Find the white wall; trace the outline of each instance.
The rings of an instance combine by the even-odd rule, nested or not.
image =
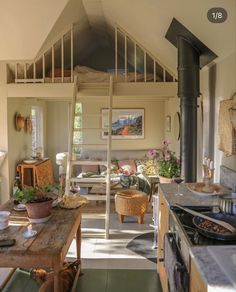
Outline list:
[[[58,181],[58,173],[59,167],[55,161],[57,153],[68,151],[68,136],[69,130],[68,132],[69,120],[68,116],[69,110],[68,111],[69,101],[48,101],[47,104],[47,142],[48,156],[52,161],[55,181]]]
[[[113,104],[113,108],[144,108],[145,112],[145,120],[144,139],[116,140],[112,140],[112,149],[116,150],[120,150],[147,149],[156,148],[161,146],[161,142],[164,138],[164,111],[165,107],[164,105],[164,101],[148,101],[147,99],[143,98],[136,99],[135,97],[129,98],[127,97],[126,101],[119,102],[119,98],[114,97]],[[86,102],[83,98],[82,103],[83,113],[89,113],[100,114],[102,108],[107,108],[107,104],[105,100],[100,101],[101,99],[90,98]],[[96,143],[104,143],[100,133],[94,131],[94,132],[86,135],[85,139],[87,143],[91,142]],[[83,123],[83,127],[90,126],[101,126],[101,118],[102,117],[98,116],[93,118],[84,118]]]
[[[180,153],[180,140],[177,140],[176,138],[174,129],[176,125],[175,126],[176,121],[175,119],[175,115],[178,111],[180,114],[180,108],[179,103],[180,105],[180,99],[177,97],[174,98],[169,100],[165,102],[165,117],[164,119],[166,123],[166,116],[170,116],[171,122],[170,132],[166,131],[166,124],[165,125],[165,130],[164,128],[165,134],[165,139],[167,139],[171,143],[169,147],[171,150],[175,152],[177,157],[179,157]]]
[[[219,166],[223,165],[236,171],[236,154],[229,157],[226,157],[224,153],[218,150],[219,139],[218,132],[219,104],[220,101],[222,100],[231,98],[236,91],[236,52],[224,59],[220,62],[216,64],[215,71],[209,75],[209,69],[202,72],[201,85],[201,91],[203,95],[204,119],[203,142],[203,150],[205,155],[209,155],[209,153],[213,153],[216,166],[215,173],[215,180],[219,182]],[[211,115],[215,116],[214,134],[212,135],[214,142],[214,149],[209,149],[209,137],[212,133],[212,120],[208,117],[211,110],[211,106],[214,107]],[[211,100],[214,99],[214,102]]]

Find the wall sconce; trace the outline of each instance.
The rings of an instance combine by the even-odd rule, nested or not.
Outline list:
[[[22,117],[20,113],[16,113],[15,116],[15,126],[17,131],[21,131],[21,129],[23,129],[25,125],[25,118],[23,116]]]

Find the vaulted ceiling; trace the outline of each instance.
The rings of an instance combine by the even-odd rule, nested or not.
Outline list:
[[[122,27],[140,43],[172,70],[176,70],[176,49],[164,37],[173,17],[178,20],[220,57],[216,61],[226,57],[236,51],[236,4],[235,0],[154,0],[39,0],[23,0],[19,1],[5,0],[1,2],[0,17],[0,60],[19,59],[33,59],[42,52],[72,23],[77,23],[76,29],[77,33],[77,51],[84,59],[98,46],[106,45],[115,23]],[[213,24],[207,20],[207,11],[213,7],[224,7],[228,13],[228,20],[221,24]]]

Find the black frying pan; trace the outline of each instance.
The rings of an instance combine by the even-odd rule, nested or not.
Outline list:
[[[221,233],[208,230],[204,229],[199,226],[200,223],[206,219],[196,216],[194,216],[192,221],[194,225],[202,235],[203,235],[210,238],[219,240],[232,241],[236,240],[236,234],[233,234],[229,232],[227,233]],[[225,213],[203,213],[206,215],[210,217],[215,219],[224,221],[236,227],[236,216],[224,214]]]

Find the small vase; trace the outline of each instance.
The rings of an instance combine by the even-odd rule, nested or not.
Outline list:
[[[159,176],[159,182],[162,183],[171,183],[172,182],[172,178],[162,177],[164,176]]]

